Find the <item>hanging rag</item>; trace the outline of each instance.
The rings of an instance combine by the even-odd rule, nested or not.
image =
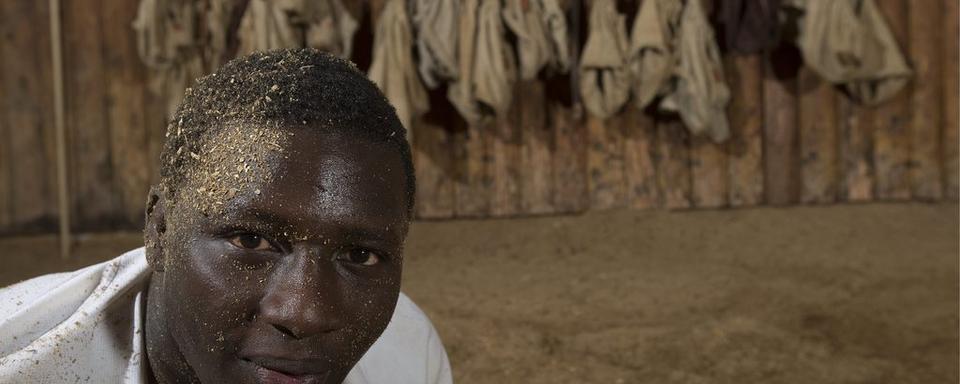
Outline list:
[[[510,46],[506,41],[505,30],[501,16],[501,5],[499,0],[482,0],[477,14],[477,26],[476,49],[473,81],[476,99],[493,110],[496,115],[501,116],[507,112],[512,101],[513,85],[516,80],[516,73],[515,60]]]
[[[303,5],[304,21],[306,25],[306,46],[326,51],[343,58],[349,58],[352,54],[354,36],[360,24],[352,14],[346,9],[341,0],[324,0],[318,1],[298,0],[307,2]]]
[[[569,65],[569,57],[559,55],[567,55],[566,22],[556,0],[507,0],[503,12],[503,18],[504,22],[516,36],[521,78],[525,80],[534,79],[541,70],[546,67],[558,72],[565,72]]]
[[[753,54],[768,51],[776,46],[779,40],[779,15],[781,0],[725,0],[719,2],[718,26],[723,32],[723,41],[727,50],[742,54]]]
[[[239,46],[238,55],[245,55],[253,52],[287,48],[296,48],[303,47],[303,43],[300,38],[301,34],[297,25],[292,24],[283,5],[291,8],[292,4],[285,4],[268,0],[250,0],[246,10],[241,20],[238,35]]]
[[[804,7],[798,42],[807,65],[828,81],[843,85],[853,99],[863,104],[874,105],[887,100],[904,87],[912,73],[895,39],[873,0],[807,0],[799,3]]]
[[[323,50],[342,57],[348,57],[352,52],[352,39],[359,25],[355,18],[347,11],[340,0],[250,0],[240,23],[238,34],[239,46],[239,54],[247,54],[257,51],[290,48],[311,47]]]
[[[150,77],[148,85],[152,93],[159,95],[164,99],[165,109],[168,118],[173,116],[186,90],[196,78],[205,74],[204,61],[198,40],[199,12],[197,3],[183,0],[142,0],[139,5],[137,15],[132,25],[136,35],[138,54],[141,59],[150,70]]]
[[[226,62],[230,58],[227,56],[228,46],[229,34],[236,31],[230,31],[233,12],[237,5],[237,1],[227,0],[208,0],[205,12],[205,30],[207,37],[203,44],[204,56],[208,62],[209,68],[213,69],[217,68]]]
[[[569,48],[570,44],[570,36],[568,30],[567,20],[564,12],[558,0],[542,0],[543,18],[546,25],[547,32],[549,37],[548,41],[552,54],[552,61],[550,65],[553,69],[559,73],[565,73],[569,72],[571,64],[571,57]]]
[[[618,112],[628,99],[630,88],[630,76],[627,61],[627,40],[625,20],[624,16],[617,13],[613,0],[593,0],[590,10],[588,38],[582,52],[580,66],[580,89],[585,108],[593,115],[605,119]]]
[[[463,118],[471,125],[475,125],[481,118],[480,110],[473,92],[474,61],[476,46],[477,22],[476,17],[480,0],[464,0],[461,4],[461,12],[458,16],[458,35],[457,54],[458,72],[459,76],[448,88],[447,96],[449,100]]]
[[[638,10],[631,33],[628,61],[632,79],[632,88],[635,105],[642,110],[656,98],[668,92],[671,78],[678,63],[674,51],[675,32],[679,29],[680,17],[683,5],[678,0],[644,0]]]
[[[439,86],[441,82],[453,80],[458,77],[457,46],[459,28],[458,27],[460,2],[445,0],[414,0],[412,6],[412,23],[415,31],[419,65],[418,69],[421,77],[428,88],[433,89]]]
[[[723,66],[713,32],[707,20],[700,0],[688,0],[683,9],[676,43],[679,65],[675,72],[676,77],[675,88],[660,104],[661,109],[678,112],[688,130],[695,134],[707,134],[716,142],[725,141],[729,136],[729,128],[725,110],[731,98],[730,92],[725,83]]]
[[[412,30],[406,11],[404,0],[388,0],[378,18],[374,38],[373,59],[367,76],[377,84],[394,107],[401,122],[407,130],[409,139],[413,120],[429,109],[429,101],[425,90],[420,82],[410,48],[413,44]]]
[[[458,46],[459,78],[448,88],[448,98],[468,123],[474,125],[490,114],[502,116],[509,110],[514,84],[516,80],[514,58],[504,35],[504,28],[501,17],[501,8],[499,0],[465,0],[461,3],[460,26]]]

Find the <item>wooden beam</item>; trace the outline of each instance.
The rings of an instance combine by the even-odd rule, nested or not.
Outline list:
[[[661,155],[659,166],[658,179],[659,188],[663,193],[665,207],[672,209],[690,208],[691,204],[691,195],[690,142],[690,135],[681,120],[677,118],[671,118],[657,122],[658,142],[658,151]]]
[[[873,139],[874,189],[874,198],[882,200],[904,200],[910,198],[910,148],[911,144],[910,113],[909,108],[911,87],[906,87],[883,104],[871,107],[873,110],[875,126]],[[905,0],[879,0],[878,7],[888,24],[895,39],[904,52],[913,52],[907,49],[909,40],[907,24],[909,10]],[[912,5],[916,7],[929,2],[918,2]],[[936,24],[933,20],[925,20],[926,23]],[[914,55],[914,59],[923,59]]]
[[[798,104],[798,120],[800,147],[801,189],[800,201],[804,203],[832,203],[836,201],[838,190],[838,128],[837,101],[838,93],[833,85],[821,78],[811,68],[803,67],[798,77],[800,92]]]
[[[944,196],[955,201],[960,197],[960,152],[960,132],[960,74],[960,48],[957,41],[954,37],[960,35],[960,11],[957,0],[944,0],[942,11],[943,19],[941,44],[943,62],[940,68],[942,75],[941,81],[943,85],[941,101],[943,112],[941,124],[942,162],[942,183]]]
[[[12,218],[10,203],[10,195],[15,181],[10,177],[11,169],[11,163],[9,151],[9,139],[8,135],[11,129],[6,114],[0,114],[0,233],[12,233],[14,228]],[[11,30],[13,23],[5,21],[6,19],[15,15],[4,7],[12,6],[13,2],[7,2],[0,2],[0,36],[13,35]],[[0,75],[0,100],[5,100],[10,97],[5,77]],[[14,52],[5,39],[0,39],[0,57],[7,57]],[[2,110],[2,104],[0,104],[0,110]]]
[[[603,210],[626,206],[626,182],[624,176],[623,147],[623,140],[620,125],[623,119],[620,115],[604,120],[588,114],[586,119],[587,143],[587,171],[589,191],[590,209]]]
[[[417,217],[426,219],[447,218],[454,217],[454,187],[453,176],[455,171],[452,147],[452,138],[443,126],[419,117],[413,126],[413,153],[417,179],[417,196],[416,211]]]
[[[796,77],[787,77],[779,78],[775,75],[769,59],[763,82],[763,92],[764,96],[763,107],[764,175],[764,191],[767,204],[784,205],[799,202],[799,149],[797,125],[797,81]]]
[[[837,100],[840,120],[840,154],[843,166],[840,193],[841,198],[846,201],[862,202],[873,200],[874,172],[872,145],[873,147],[874,115],[870,109],[857,105],[846,97],[842,97]]]
[[[632,105],[624,111],[625,116],[624,129],[624,163],[627,199],[631,207],[640,208],[650,208],[662,206],[661,193],[657,183],[658,157],[657,129],[654,120]]]
[[[547,125],[547,105],[544,84],[538,80],[524,82],[520,83],[520,96],[518,100],[520,120],[518,125],[522,139],[521,147],[522,159],[520,170],[522,203],[521,211],[526,214],[542,214],[554,212],[553,201],[553,183],[552,148],[553,130]]]
[[[941,130],[944,107],[941,103],[946,78],[942,78],[943,51],[942,47],[944,15],[941,2],[936,1],[909,2],[909,50],[914,72],[912,94],[908,102],[910,158],[908,178],[913,199],[932,200],[941,198],[943,193],[941,162]],[[946,39],[956,44],[956,35]]]
[[[121,211],[114,203],[121,200],[116,191],[114,180],[107,120],[105,85],[106,81],[103,33],[104,21],[101,14],[101,0],[76,0],[67,2],[63,10],[64,20],[64,67],[71,69],[65,76],[67,136],[68,140],[70,187],[75,220],[74,228],[85,231],[111,229],[118,220]]]
[[[51,45],[52,77],[56,155],[56,173],[60,250],[61,258],[66,259],[70,257],[72,239],[70,226],[72,209],[70,205],[69,194],[69,185],[67,163],[67,152],[65,114],[65,90],[63,64],[62,21],[62,10],[60,0],[49,0],[49,6]]]
[[[50,60],[51,44],[49,29],[37,26],[48,26],[50,21],[49,2],[7,1],[0,12],[9,16],[3,22],[9,30],[2,36],[7,54],[0,58],[0,76],[3,76],[4,94],[9,95],[0,100],[0,107],[10,130],[6,133],[8,170],[13,187],[8,191],[10,219],[17,230],[21,232],[51,231],[56,207],[56,197],[55,148],[49,145],[55,136],[54,121],[50,112],[52,105],[53,71]]]
[[[762,203],[763,199],[763,139],[762,135],[763,115],[763,82],[761,57],[754,55],[749,56],[731,56],[726,59],[727,76],[732,92],[732,98],[729,113],[731,137],[726,145],[726,151],[728,155],[728,197],[730,206],[750,206]]]
[[[553,202],[558,212],[572,213],[585,211],[588,207],[586,163],[586,134],[584,125],[579,122],[575,111],[557,102],[552,102],[549,107],[552,127],[554,132],[555,148],[555,155],[553,159],[554,175],[554,195]]]
[[[492,141],[493,183],[493,192],[491,204],[491,215],[498,217],[513,216],[521,213],[522,198],[521,161],[522,157],[521,150],[522,141],[519,126],[519,100],[517,96],[519,87],[514,85],[514,101],[505,115],[497,117],[492,131],[490,131]]]
[[[125,227],[140,228],[144,222],[144,204],[148,191],[152,158],[148,157],[149,141],[147,115],[145,102],[146,68],[138,56],[135,35],[129,21],[135,19],[138,8],[136,2],[119,1],[101,2],[103,19],[101,40],[111,49],[104,50],[104,68],[107,74],[105,78],[106,121],[109,131],[109,143],[111,166],[115,173],[114,183],[120,198],[116,203],[115,208],[123,219]]]
[[[487,217],[490,213],[490,197],[492,193],[492,157],[488,154],[492,139],[489,127],[467,127],[454,134],[454,141],[456,170],[455,189],[456,209],[455,213],[456,217]]]
[[[715,143],[708,136],[691,137],[690,160],[692,189],[691,194],[691,202],[694,207],[703,208],[716,208],[726,206],[728,202],[727,195],[728,188],[727,183],[727,157],[722,144]]]

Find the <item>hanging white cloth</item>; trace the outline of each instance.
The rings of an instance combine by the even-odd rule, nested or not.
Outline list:
[[[415,33],[419,64],[418,68],[421,78],[428,88],[435,89],[443,81],[455,80],[458,76],[457,47],[459,31],[458,25],[460,6],[460,1],[438,0],[413,0],[411,18]]]
[[[605,119],[618,112],[629,98],[630,84],[630,76],[627,64],[627,40],[625,18],[617,12],[613,0],[594,0],[591,5],[589,20],[589,35],[581,55],[580,72],[580,87],[582,99],[585,107],[591,114]]]
[[[465,120],[471,125],[475,125],[490,114],[502,116],[508,111],[512,98],[513,86],[516,79],[514,57],[505,39],[499,0],[464,0],[461,4],[461,11],[459,19],[459,35],[457,52],[459,67],[459,78],[448,88],[448,98]]]
[[[660,108],[677,111],[687,128],[694,134],[707,134],[716,142],[725,141],[729,136],[729,125],[725,111],[731,97],[729,89],[726,85],[721,57],[712,29],[709,24],[699,0],[688,0],[683,9],[676,45],[679,64],[675,72],[676,78],[674,91],[661,102]]]
[[[855,100],[868,105],[874,105],[889,99],[906,85],[912,73],[893,35],[876,6],[874,0],[793,0],[791,4],[804,10],[799,31],[798,42],[804,57],[805,64],[831,83],[842,84]]]
[[[527,80],[534,79],[542,69],[549,68],[558,72],[567,71],[569,64],[566,33],[566,22],[560,9],[555,0],[506,0],[503,12],[503,20],[517,38],[517,49],[520,67],[520,75],[522,79]]]
[[[477,15],[477,42],[473,81],[476,99],[493,110],[496,115],[501,116],[507,112],[512,101],[513,87],[516,80],[516,73],[515,60],[510,45],[506,42],[505,30],[501,16],[501,5],[499,0],[482,0]]]
[[[168,118],[173,116],[186,90],[196,78],[206,73],[198,36],[199,11],[195,2],[179,0],[144,0],[139,4],[137,16],[132,25],[136,35],[138,54],[147,67],[151,70],[148,86],[152,92],[164,99],[165,111]]]
[[[373,59],[368,72],[369,78],[379,86],[396,110],[398,117],[407,130],[409,137],[414,119],[429,109],[429,99],[418,77],[411,50],[413,43],[411,27],[405,8],[404,0],[389,0],[378,17],[374,38]]]
[[[664,94],[669,91],[670,81],[678,64],[677,58],[674,52],[675,32],[679,27],[680,16],[682,9],[682,5],[679,1],[671,0],[644,0],[639,8],[631,31],[629,57],[629,66],[633,80],[632,87],[634,102],[639,109],[647,107],[656,97]]]
[[[345,8],[340,0],[250,0],[241,21],[238,32],[239,54],[247,54],[257,51],[291,48],[311,47],[326,51],[341,57],[349,57],[352,52],[352,41],[359,24],[356,20]]]

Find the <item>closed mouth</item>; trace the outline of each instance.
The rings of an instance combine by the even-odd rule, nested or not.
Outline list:
[[[259,383],[264,384],[319,384],[324,382],[331,371],[317,372],[304,372],[303,366],[304,362],[290,361],[255,361],[244,359],[245,361],[254,365],[256,369],[256,375]]]

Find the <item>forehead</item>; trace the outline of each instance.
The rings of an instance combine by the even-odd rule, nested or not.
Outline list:
[[[251,212],[308,227],[336,223],[353,226],[398,226],[400,221],[406,222],[405,172],[400,152],[388,142],[375,142],[357,135],[326,131],[309,127],[271,127],[228,126],[213,134],[205,141],[196,157],[196,169],[188,174],[189,186],[186,191],[190,196],[183,200],[208,216],[241,216]]]

